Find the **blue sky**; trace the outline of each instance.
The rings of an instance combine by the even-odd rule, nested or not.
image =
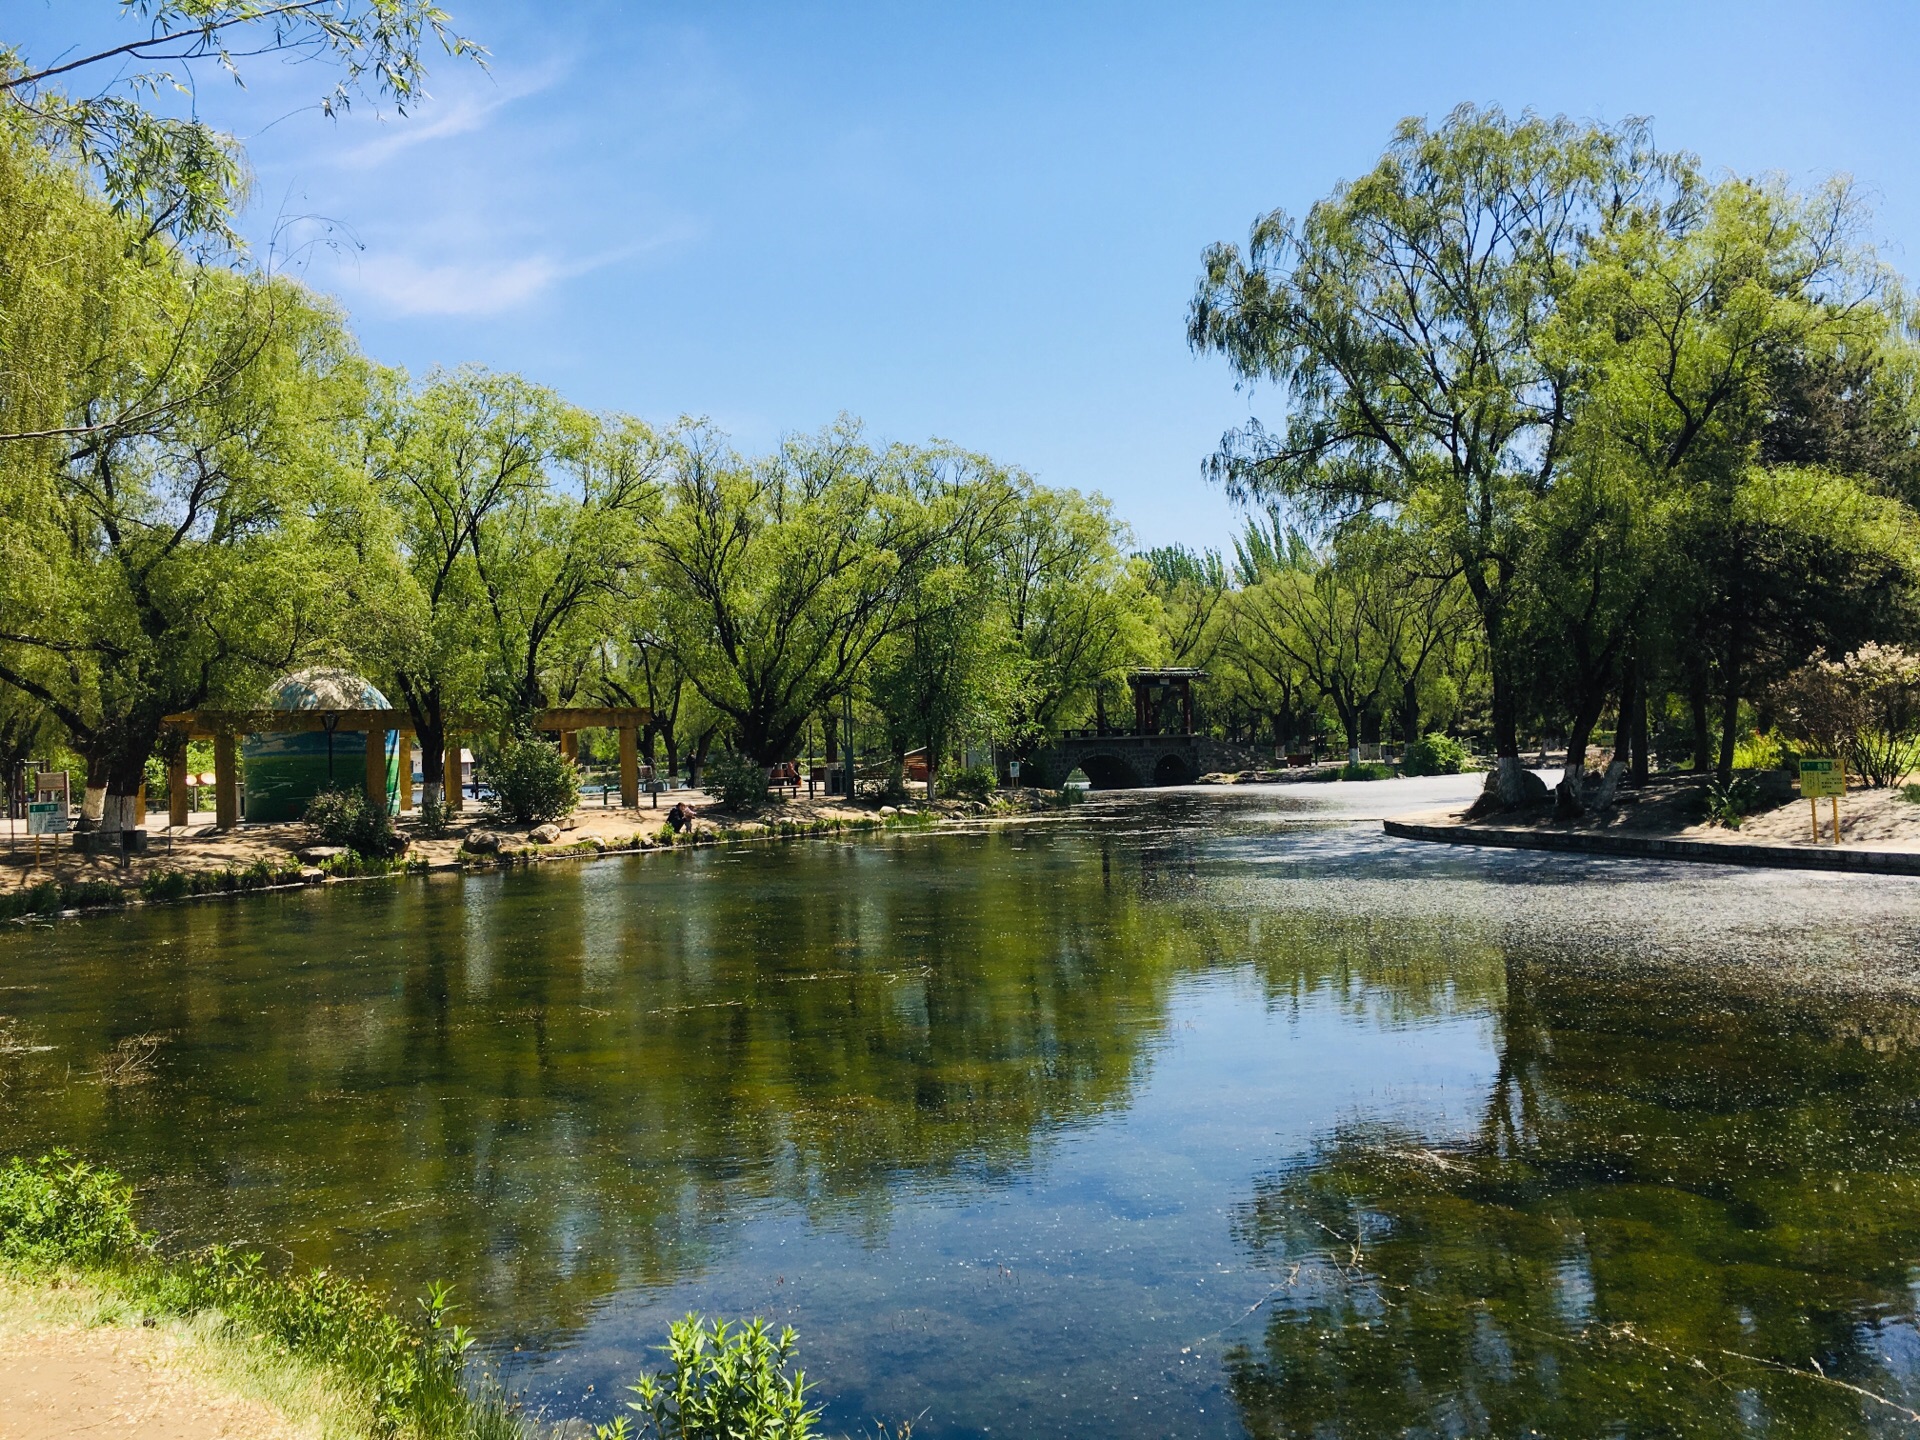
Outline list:
[[[332,123],[308,107],[325,83],[314,71],[255,63],[246,92],[211,77],[198,96],[202,114],[246,137],[258,179],[247,225],[262,253],[276,234],[298,238],[294,263],[346,304],[369,354],[416,371],[467,361],[522,371],[583,403],[667,422],[684,413],[709,417],[750,449],[851,411],[885,439],[946,438],[1029,468],[1047,482],[1107,493],[1143,543],[1225,544],[1236,520],[1199,468],[1224,428],[1275,408],[1271,394],[1238,394],[1222,365],[1186,351],[1183,318],[1206,243],[1241,238],[1257,212],[1300,209],[1375,160],[1397,119],[1471,101],[1605,119],[1649,115],[1661,144],[1695,150],[1714,171],[1780,171],[1803,183],[1850,172],[1871,196],[1887,257],[1911,275],[1920,251],[1920,116],[1912,81],[1920,8],[1910,4],[1181,4],[774,5],[583,0],[442,0],[494,57],[487,73],[441,61],[429,101],[405,119],[359,111]],[[0,26],[38,57],[89,32],[112,33],[110,0],[0,0]]]

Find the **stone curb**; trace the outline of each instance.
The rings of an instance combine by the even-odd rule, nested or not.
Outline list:
[[[1747,843],[1723,843],[1633,836],[1531,831],[1468,825],[1433,825],[1387,819],[1381,822],[1385,833],[1398,838],[1455,844],[1734,865],[1900,875],[1920,875],[1920,854],[1840,847],[1816,850]]]

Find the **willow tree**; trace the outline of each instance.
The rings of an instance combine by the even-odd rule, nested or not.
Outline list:
[[[1436,129],[1409,118],[1372,172],[1338,187],[1298,221],[1277,210],[1255,222],[1246,252],[1227,243],[1210,247],[1188,320],[1192,347],[1222,355],[1245,384],[1273,383],[1286,399],[1285,423],[1272,431],[1257,421],[1224,437],[1209,471],[1235,498],[1290,503],[1324,521],[1378,512],[1419,533],[1425,550],[1446,558],[1466,587],[1488,647],[1497,793],[1510,802],[1525,794],[1518,721],[1525,674],[1516,624],[1524,556],[1538,509],[1561,479],[1592,357],[1560,322],[1562,306],[1594,249],[1619,232],[1677,233],[1693,221],[1701,189],[1688,158],[1660,154],[1639,124],[1611,127],[1461,107]]]
[[[126,37],[93,49],[71,46],[38,60],[14,46],[0,45],[0,111],[31,124],[42,138],[92,172],[115,211],[133,221],[143,238],[239,246],[234,220],[244,192],[245,160],[239,141],[194,114],[171,114],[157,97],[217,75],[241,82],[244,64],[268,54],[315,66],[328,76],[318,108],[334,116],[361,99],[392,104],[401,115],[423,95],[427,52],[435,45],[450,56],[483,60],[485,51],[453,29],[445,10],[427,0],[121,0],[115,7],[121,12]]]
[[[990,559],[996,604],[1021,654],[1020,678],[1007,724],[1007,737],[1015,750],[1026,754],[1097,700],[1102,688],[1116,682],[1130,666],[1151,659],[1154,648],[1145,564],[1128,559],[1125,548],[1128,536],[1104,497],[1046,488],[1019,477],[1019,500]]]
[[[28,520],[0,582],[0,680],[43,703],[87,763],[90,797],[107,829],[131,828],[135,798],[168,714],[212,703],[251,703],[269,674],[317,651],[337,629],[339,591],[330,579],[340,547],[338,491],[351,474],[348,420],[359,408],[363,368],[336,313],[292,283],[183,262],[152,250],[95,202],[80,211],[121,237],[122,257],[84,353],[45,402],[63,421],[55,435],[4,446],[8,504]]]
[[[663,487],[663,510],[645,529],[646,571],[661,610],[661,635],[704,700],[729,721],[740,751],[765,765],[792,757],[808,719],[850,689],[875,651],[905,612],[921,576],[937,563],[958,516],[915,491],[909,451],[877,449],[866,442],[857,424],[844,420],[815,435],[790,437],[770,457],[746,461],[710,432],[693,431],[674,442]]]

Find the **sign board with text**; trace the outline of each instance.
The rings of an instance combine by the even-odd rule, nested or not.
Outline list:
[[[68,804],[64,801],[33,802],[28,805],[28,833],[35,836],[66,833],[69,828]]]
[[[1803,798],[1843,797],[1845,793],[1845,771],[1841,762],[1832,758],[1802,758],[1799,763],[1800,790]]]

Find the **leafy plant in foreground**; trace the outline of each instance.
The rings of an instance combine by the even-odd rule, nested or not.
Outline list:
[[[735,1328],[722,1319],[709,1326],[700,1316],[690,1314],[670,1327],[667,1349],[672,1368],[646,1377],[630,1388],[640,1399],[627,1405],[641,1417],[638,1433],[645,1440],[806,1440],[815,1434],[819,1410],[807,1406],[804,1372],[785,1370],[797,1347],[797,1336],[789,1326],[774,1337],[760,1318]],[[627,1416],[596,1428],[596,1440],[627,1440],[635,1433]]]

